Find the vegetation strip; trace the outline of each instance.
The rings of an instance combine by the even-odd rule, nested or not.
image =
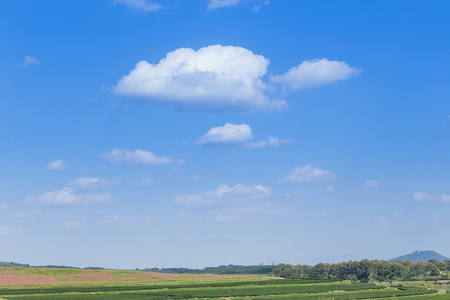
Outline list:
[[[373,289],[382,289],[383,287],[370,284],[351,284],[315,285],[298,285],[273,286],[267,287],[263,286],[245,287],[237,289],[232,287],[198,288],[190,288],[192,287],[181,289],[170,289],[148,290],[134,291],[126,295],[134,298],[140,296],[144,296],[148,299],[172,299],[195,298],[211,298],[228,297],[251,296],[277,295],[286,294],[316,293],[340,290],[341,291],[351,291]],[[130,290],[116,290],[113,292],[130,292]],[[47,295],[46,297],[50,298],[52,296],[59,296],[57,295]]]
[[[188,288],[222,287],[231,287],[253,285],[285,285],[319,283],[329,283],[329,280],[317,280],[305,279],[301,280],[281,279],[273,279],[271,280],[245,281],[223,282],[199,283],[191,284],[193,283],[162,285],[139,285],[107,286],[103,285],[95,286],[56,286],[33,288],[0,288],[0,296],[7,295],[36,294],[52,294],[74,292],[97,292],[120,291],[145,290],[171,289]]]

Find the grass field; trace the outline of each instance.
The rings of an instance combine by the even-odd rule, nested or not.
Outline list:
[[[47,299],[51,300],[102,299],[213,299],[232,299],[236,300],[251,299],[375,299],[385,298],[426,300],[425,299],[437,300],[450,299],[450,294],[430,289],[423,289],[411,287],[389,287],[367,283],[357,283],[321,280],[295,279],[279,279],[260,276],[215,275],[207,274],[198,275],[188,274],[164,274],[135,271],[105,270],[57,269],[34,268],[0,268],[0,299],[7,299],[16,300],[23,299],[34,300]]]

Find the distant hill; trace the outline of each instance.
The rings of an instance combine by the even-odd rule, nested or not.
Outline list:
[[[448,258],[434,251],[424,250],[426,251],[424,251],[417,250],[409,254],[401,256],[391,259],[391,261],[396,261],[409,260],[412,262],[425,261],[425,262],[431,259],[435,259],[441,262],[445,260],[450,260],[450,258]]]
[[[0,267],[31,267],[27,264],[23,264],[11,262],[8,262],[0,261]]]

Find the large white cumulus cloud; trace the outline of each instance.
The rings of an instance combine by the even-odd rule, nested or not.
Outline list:
[[[271,100],[265,93],[269,87],[261,79],[267,72],[269,60],[244,48],[232,46],[211,45],[200,49],[196,51],[189,48],[181,48],[169,53],[156,65],[143,61],[139,62],[131,72],[122,78],[114,89],[115,94],[150,98],[159,101],[179,103],[185,105],[212,108],[219,108],[224,107],[242,109],[279,110],[286,107],[285,101],[279,100]]]

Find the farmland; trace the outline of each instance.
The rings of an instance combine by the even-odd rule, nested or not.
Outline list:
[[[389,286],[369,283],[310,279],[284,279],[245,275],[177,274],[166,274],[137,271],[111,270],[54,269],[40,268],[0,268],[0,299],[46,299],[57,300],[94,299],[233,299],[237,300],[246,299],[371,299],[396,297],[402,299],[432,299],[436,300],[449,299],[450,294],[432,289],[400,286]]]

